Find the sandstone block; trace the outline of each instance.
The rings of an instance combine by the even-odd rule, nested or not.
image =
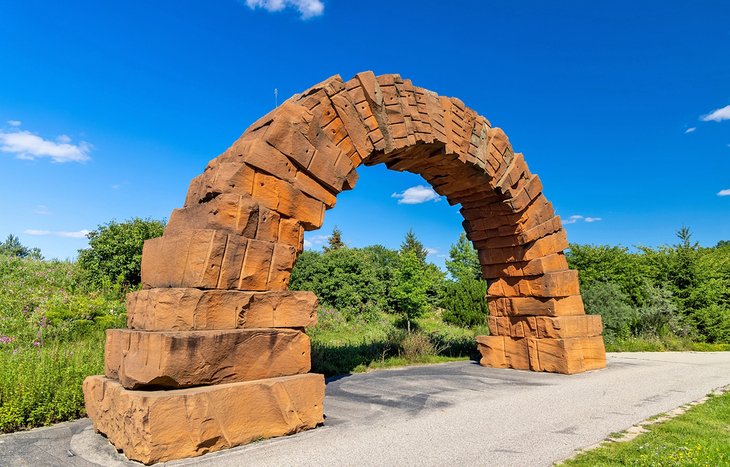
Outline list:
[[[500,298],[488,298],[489,313],[493,316],[563,316],[582,315],[585,313],[582,299],[580,295],[573,296],[554,298],[522,297]]]
[[[84,381],[83,388],[86,410],[96,430],[102,433],[130,459],[148,464],[195,456],[252,442],[260,439],[286,435],[313,428],[323,422],[324,378],[316,373],[167,391],[136,391],[125,389],[116,381],[100,376],[90,376]]]
[[[605,367],[605,350],[602,336],[588,337],[577,337],[561,339],[520,338],[504,336],[477,336],[478,349],[482,355],[481,365],[502,368],[509,368],[572,374]]]
[[[488,319],[489,328],[492,335],[499,336],[522,337],[538,337],[538,332],[537,317],[532,316],[520,317],[500,317],[490,316]]]
[[[572,374],[590,370],[604,368],[606,364],[604,342],[601,336],[593,337],[577,337],[561,339],[534,339],[537,345],[539,362],[539,368],[535,368],[535,371],[542,371],[567,374]]]
[[[600,336],[602,332],[602,321],[600,315],[572,316],[548,317],[543,316],[535,317],[538,337],[543,338],[558,338],[587,337]]]
[[[488,295],[492,296],[509,297],[527,296],[542,297],[563,297],[580,294],[578,278],[578,272],[574,270],[565,270],[567,271],[550,272],[539,276],[517,277],[510,277],[502,278],[490,281],[488,291]]]
[[[313,293],[296,291],[276,292],[247,292],[228,290],[204,290],[192,288],[155,288],[129,293],[127,297],[128,328],[133,329],[151,331],[213,330],[247,328],[298,328],[316,325],[317,298]]]
[[[281,290],[287,287],[290,272],[296,258],[296,248],[292,246],[250,239],[216,230],[185,230],[148,240],[144,244],[141,269],[142,283],[145,288],[168,287],[186,287],[250,290]]]
[[[488,279],[494,279],[504,277],[513,277],[534,276],[550,272],[563,271],[568,269],[567,261],[563,253],[561,252],[534,259],[530,261],[519,262],[488,265],[482,265],[483,276]]]
[[[108,330],[105,351],[105,376],[116,379],[126,388],[131,389],[155,387],[176,388],[244,381],[305,373],[310,370],[310,340],[303,332],[290,329],[257,329],[194,331],[165,331],[153,332],[117,329]]]
[[[488,265],[530,261],[542,257],[561,252],[568,247],[568,242],[564,230],[559,231],[544,237],[525,245],[503,248],[496,248],[486,249],[479,251],[479,258],[482,265]]]
[[[280,242],[299,248],[300,224],[294,219],[282,219],[279,213],[270,209],[259,206],[250,196],[228,193],[217,196],[209,201],[173,211],[165,230],[165,236],[187,230],[218,230],[252,239],[273,242]],[[281,222],[287,222],[286,227],[281,228]],[[282,230],[286,231],[285,235],[280,235]]]

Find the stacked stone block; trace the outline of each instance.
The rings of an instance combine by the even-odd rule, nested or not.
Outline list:
[[[568,245],[561,223],[543,194],[540,178],[530,172],[521,153],[514,153],[504,132],[454,98],[439,96],[395,75],[376,76],[366,71],[345,82],[338,75],[294,96],[249,127],[232,146],[209,163],[202,174],[191,181],[183,208],[174,210],[163,236],[145,243],[142,260],[142,290],[128,295],[128,329],[108,331],[105,353],[105,375],[91,377],[83,384],[87,410],[96,427],[130,458],[148,463],[185,457],[311,428],[322,422],[323,376],[310,374],[310,343],[304,329],[316,323],[316,298],[312,293],[288,291],[289,275],[303,244],[303,232],[321,227],[325,211],[335,206],[337,194],[355,187],[358,165],[386,164],[390,169],[418,173],[452,204],[460,204],[467,234],[477,250],[488,289],[490,335],[477,338],[483,365],[571,373],[605,366],[600,318],[584,315],[576,271],[569,270],[562,252]]]

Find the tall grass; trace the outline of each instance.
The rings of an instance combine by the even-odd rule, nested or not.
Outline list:
[[[2,283],[0,290],[0,432],[9,432],[76,418],[84,414],[81,384],[86,375],[102,373],[103,367],[104,331],[107,327],[122,327],[125,323],[125,317],[122,291],[111,287],[98,291],[81,290],[74,276],[74,265],[68,262],[29,260],[0,255],[0,276]]]

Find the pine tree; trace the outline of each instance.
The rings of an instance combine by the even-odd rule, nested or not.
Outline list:
[[[403,253],[410,251],[414,253],[416,257],[421,263],[425,263],[426,259],[428,253],[424,246],[417,238],[415,234],[412,229],[409,229],[402,243],[400,248],[400,252]]]
[[[323,250],[325,253],[341,249],[346,247],[345,243],[341,239],[342,233],[340,229],[336,225],[333,229],[332,234],[328,237],[327,241],[327,245],[323,246]]]

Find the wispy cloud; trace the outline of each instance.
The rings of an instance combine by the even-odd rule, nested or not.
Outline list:
[[[597,222],[603,219],[599,217],[594,217],[578,215],[573,215],[568,218],[562,221],[562,225],[573,224],[580,222],[585,222],[590,223]]]
[[[696,131],[696,127],[689,127],[691,128],[687,128],[684,133],[687,134],[692,133]]]
[[[318,235],[314,235],[308,238],[304,238],[304,248],[311,249],[324,244],[327,240],[329,236],[320,234]]]
[[[300,14],[302,19],[307,19],[322,15],[324,12],[324,3],[319,0],[245,0],[246,5],[251,9],[262,8],[269,12],[279,12],[287,8],[295,8]]]
[[[37,205],[33,211],[34,214],[46,216],[44,215],[50,215],[51,213],[49,209],[46,205]]]
[[[730,120],[730,105],[720,108],[714,110],[707,114],[700,117],[702,121],[706,122],[711,121],[720,122],[724,120]]]
[[[726,196],[730,196],[730,189],[726,189],[719,191],[717,194],[717,196],[721,196],[722,197]]]
[[[90,231],[85,229],[77,231],[56,231],[40,230],[28,229],[24,231],[25,234],[35,236],[53,236],[67,238],[75,238],[77,239],[86,238]]]
[[[425,251],[427,252],[427,255],[437,255],[439,251],[439,250],[435,248],[425,247]]]
[[[15,120],[11,120],[7,123],[16,128],[8,131],[0,130],[0,152],[12,154],[18,159],[33,160],[39,158],[49,158],[54,162],[60,163],[71,162],[84,162],[90,159],[89,153],[93,147],[88,142],[82,141],[77,144],[72,144],[72,139],[66,134],[59,135],[55,140],[49,140],[25,130],[16,129],[22,122]]]
[[[437,202],[442,198],[430,187],[422,185],[418,185],[409,188],[400,193],[393,193],[391,196],[398,199],[398,204],[419,204],[431,201]]]

